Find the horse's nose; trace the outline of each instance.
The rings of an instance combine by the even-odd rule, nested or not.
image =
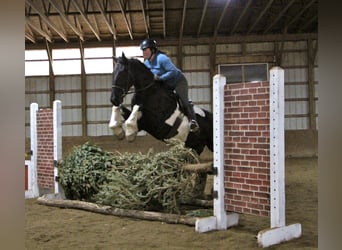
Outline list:
[[[116,96],[114,95],[116,94],[112,94],[110,99],[111,103],[115,106],[119,106],[121,104],[120,99],[122,99]]]

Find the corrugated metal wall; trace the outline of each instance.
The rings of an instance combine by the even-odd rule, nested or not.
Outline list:
[[[284,41],[282,47],[280,64],[285,70],[285,130],[310,129],[309,108],[308,41]],[[182,61],[183,71],[189,81],[189,97],[196,105],[212,111],[211,82],[211,71],[210,64],[212,56],[209,45],[182,46]],[[111,111],[110,97],[111,87],[111,74],[95,74],[86,76],[86,102],[87,136],[111,135],[112,133],[108,128]],[[81,76],[77,75],[55,76],[55,98],[62,101],[63,136],[82,136],[82,105]],[[250,56],[248,60],[264,54],[269,58],[275,58],[276,52],[276,42],[254,42],[248,43],[216,44],[216,58],[220,57],[220,61],[230,57],[243,58],[239,61]],[[29,136],[29,104],[36,101],[40,107],[49,107],[50,100],[49,77],[26,77],[26,135]],[[159,48],[166,52],[177,66],[178,46],[168,46]],[[313,76],[314,83],[317,83],[318,76],[317,59],[316,58]],[[262,61],[269,64],[269,70],[276,62],[272,59],[272,61]],[[313,97],[317,103],[318,95],[316,90]],[[124,101],[128,105],[130,96]],[[219,65],[215,65],[216,74]]]

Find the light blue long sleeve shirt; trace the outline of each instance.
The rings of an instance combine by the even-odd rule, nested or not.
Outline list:
[[[170,58],[166,55],[158,51],[151,62],[149,60],[145,60],[144,63],[151,71],[153,74],[158,75],[161,80],[165,82],[170,88],[174,89],[177,83],[178,77],[182,74],[180,70],[173,64]]]

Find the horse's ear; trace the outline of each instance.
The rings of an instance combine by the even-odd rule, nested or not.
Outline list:
[[[128,61],[123,51],[122,53],[122,59],[124,64],[127,64],[128,62]]]

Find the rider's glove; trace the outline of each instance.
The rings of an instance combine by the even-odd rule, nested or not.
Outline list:
[[[160,81],[161,80],[159,76],[155,74],[154,77],[155,82],[156,81]]]

